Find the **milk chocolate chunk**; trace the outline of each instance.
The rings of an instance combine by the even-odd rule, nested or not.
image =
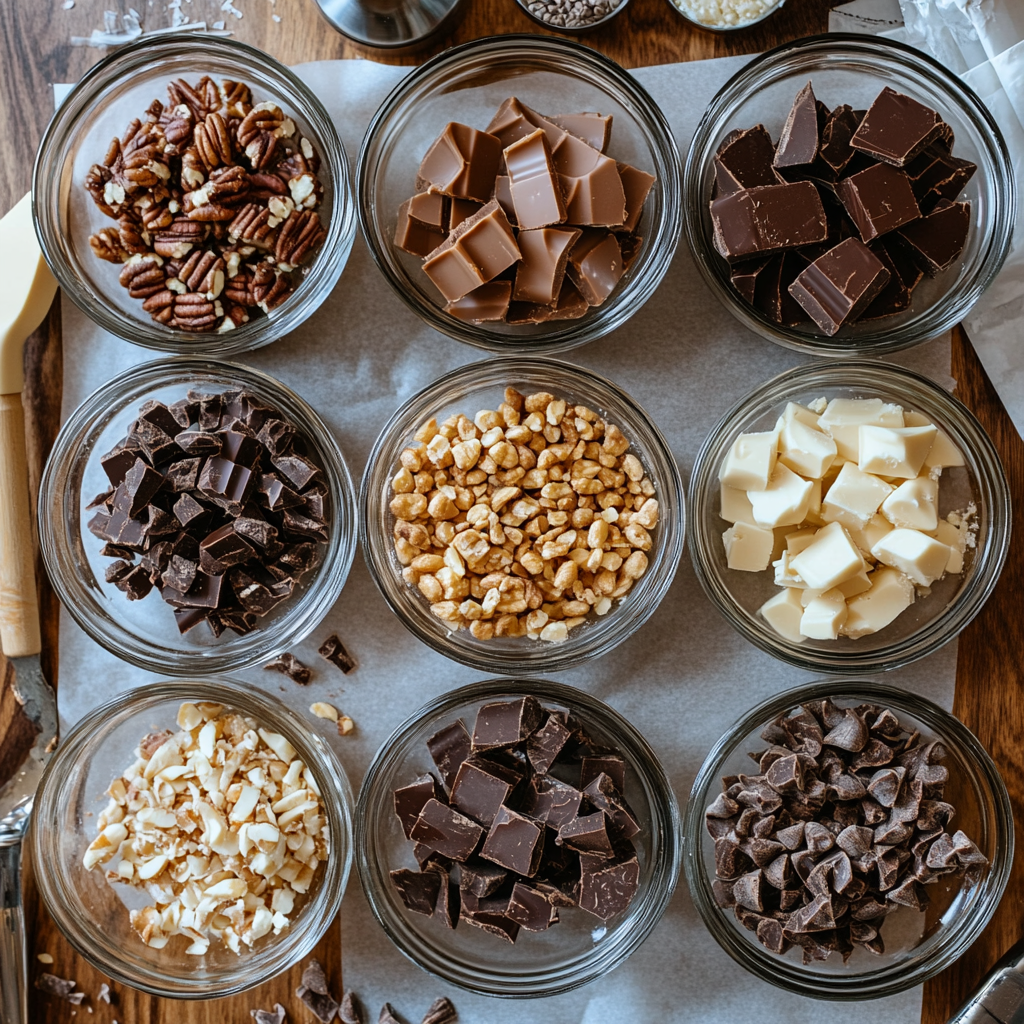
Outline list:
[[[426,742],[431,757],[440,772],[445,785],[451,790],[460,766],[472,753],[472,741],[463,721],[459,719],[430,737]]]
[[[559,756],[572,734],[565,721],[565,716],[551,711],[542,726],[529,736],[526,748],[529,761],[533,771],[541,775],[546,774]]]
[[[889,272],[879,259],[858,239],[852,238],[841,243],[802,271],[790,286],[789,291],[826,335],[833,336],[845,322],[855,319],[881,291],[889,279]]]
[[[539,867],[543,848],[544,826],[502,805],[496,815],[481,849],[481,856],[518,874],[529,877],[535,875]]]
[[[512,298],[518,301],[550,306],[557,302],[565,275],[571,249],[583,232],[576,228],[548,228],[520,230],[517,240],[521,253],[521,260],[517,268]]]
[[[494,136],[456,122],[450,122],[428,151],[420,165],[416,184],[419,191],[428,191],[454,197],[487,202],[498,170],[502,147],[501,142]]]
[[[504,320],[508,311],[512,295],[513,282],[505,280],[494,280],[479,286],[458,299],[446,304],[445,311],[460,320],[471,323],[491,322]]]
[[[626,216],[621,226],[615,230],[629,233],[634,232],[640,220],[646,200],[656,180],[653,175],[627,164],[619,162],[616,166],[620,176],[626,199]]]
[[[602,153],[606,150],[610,139],[613,119],[613,115],[603,115],[592,112],[549,116],[547,120]]]
[[[776,169],[809,168],[814,163],[819,151],[822,130],[825,125],[828,112],[816,99],[810,81],[798,93],[782,130],[773,163]]]
[[[477,858],[472,858],[460,866],[460,886],[462,890],[478,898],[484,898],[492,895],[502,886],[508,876],[505,869]]]
[[[563,133],[563,129],[532,111],[513,96],[503,102],[485,130],[499,139],[503,149],[508,147],[532,134],[539,128],[544,130],[550,145],[554,145]]]
[[[505,148],[504,157],[517,224],[522,230],[559,224],[565,221],[567,212],[560,185],[553,166],[551,149],[542,128],[536,130]]]
[[[519,227],[515,215],[515,210],[512,196],[510,178],[506,175],[499,175],[495,180],[494,190],[492,198],[496,200],[512,226]]]
[[[541,932],[558,922],[558,911],[542,892],[522,882],[516,881],[510,897],[506,914],[512,920],[528,931]]]
[[[464,861],[474,852],[485,832],[477,823],[432,797],[423,807],[410,832],[410,838],[427,846],[436,852],[457,861]]]
[[[444,196],[434,191],[415,195],[401,204],[398,210],[394,241],[395,246],[413,255],[425,257],[443,242],[448,232],[448,211],[445,207],[450,201]]]
[[[407,909],[412,912],[426,916],[433,916],[437,902],[441,880],[439,874],[433,871],[415,872],[405,868],[390,871],[390,876],[392,883]]]
[[[523,797],[522,809],[523,813],[557,831],[576,820],[579,813],[583,797],[579,790],[559,780],[546,776],[534,776],[527,784]]]
[[[870,241],[920,217],[920,212],[908,179],[904,173],[885,164],[877,164],[872,167],[837,182],[836,191],[850,217],[856,226],[863,241]]]
[[[862,115],[852,110],[849,105],[843,104],[833,109],[828,116],[822,129],[819,151],[819,161],[834,177],[838,177],[844,171],[856,152],[851,145],[852,138],[860,124]]]
[[[484,203],[472,200],[455,198],[450,200],[447,221],[447,231],[453,230],[461,223],[480,210]]]
[[[731,132],[718,148],[714,161],[718,195],[728,194],[748,188],[781,184],[782,178],[774,169],[775,146],[769,134],[762,124],[749,129]]]
[[[639,864],[634,854],[621,859],[609,860],[586,856],[581,858],[582,870],[580,883],[579,907],[603,920],[608,920],[628,908],[639,887]]]
[[[534,324],[558,320],[579,319],[590,310],[590,305],[567,276],[564,280],[557,301],[554,305],[544,305],[533,303],[511,302],[505,318],[508,324]]]
[[[969,228],[970,203],[952,203],[943,198],[928,215],[900,229],[897,234],[899,240],[911,257],[926,274],[933,276],[951,266],[962,253]]]
[[[130,517],[137,517],[150,502],[163,483],[163,476],[153,469],[142,458],[136,458],[124,477],[123,482],[115,489],[114,506],[120,508]]]
[[[937,112],[921,103],[886,86],[872,103],[851,140],[851,145],[885,163],[897,167],[902,167],[932,142],[943,136],[945,126]]]
[[[565,195],[566,219],[570,224],[585,226],[623,227],[627,218],[627,205],[625,189],[616,162],[611,158],[569,134],[565,134],[552,149],[552,161]]]
[[[448,301],[457,300],[480,285],[493,279],[517,261],[521,255],[511,227],[496,200],[491,200],[475,214],[460,224],[439,247],[429,254],[423,265],[423,269]]]
[[[521,774],[506,766],[473,754],[461,764],[452,787],[450,799],[451,805],[486,827],[490,827],[499,809],[522,780]]]
[[[828,223],[818,190],[812,182],[799,182],[791,184],[758,187],[719,197],[711,202],[711,214],[714,226],[716,248],[729,262],[736,262],[776,250],[789,249],[825,241],[828,236]]]
[[[618,239],[611,232],[598,229],[585,230],[570,252],[567,273],[572,282],[591,307],[600,305],[611,295],[623,274],[623,264]]]
[[[525,696],[511,700],[495,702],[483,705],[477,713],[472,738],[472,747],[476,751],[510,747],[526,740],[541,724],[545,714],[535,697]]]

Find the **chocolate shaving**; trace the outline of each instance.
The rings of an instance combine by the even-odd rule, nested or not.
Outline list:
[[[345,674],[352,672],[357,667],[354,659],[337,635],[332,633],[318,648],[318,653],[337,667]]]

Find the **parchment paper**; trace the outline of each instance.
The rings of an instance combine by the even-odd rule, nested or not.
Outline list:
[[[580,990],[544,1001],[500,1001],[464,994],[420,971],[397,951],[371,917],[355,875],[346,894],[343,917],[344,977],[375,1014],[385,999],[415,1022],[437,995],[450,994],[464,1024],[531,1024],[543,1016],[560,1024],[732,1022],[750,1018],[790,1024],[819,1022],[823,1006],[763,984],[736,967],[704,930],[682,880],[668,912],[641,950],[615,972]],[[640,728],[666,765],[682,808],[694,775],[707,751],[732,722],[758,701],[812,678],[755,650],[738,636],[705,598],[685,556],[670,592],[645,628],[613,653],[584,668],[557,677],[600,696]],[[335,292],[299,331],[245,358],[302,393],[334,430],[357,480],[378,430],[398,404],[442,373],[478,358],[478,353],[426,328],[391,291],[372,263],[360,238]],[[759,383],[803,360],[745,331],[705,288],[683,244],[656,296],[617,333],[566,357],[611,378],[633,395],[662,427],[687,479],[695,452],[722,411]],[[342,597],[325,621],[296,652],[317,674],[305,689],[258,668],[241,675],[305,713],[313,700],[328,700],[353,717],[357,729],[345,738],[320,721],[357,788],[377,748],[409,713],[438,694],[481,677],[420,645],[389,611],[358,556]],[[64,614],[61,627],[60,708],[65,729],[97,703],[154,677],[123,665],[92,642]],[[352,158],[372,111],[405,70],[361,61],[304,65],[298,70],[331,110]],[[149,358],[146,352],[102,333],[67,301],[63,308],[65,352],[64,414],[120,369]],[[637,76],[663,106],[684,153],[698,118],[717,88],[746,61],[744,57],[639,70]],[[951,707],[957,646],[950,644],[936,655],[888,679]],[[951,387],[948,338],[908,352],[898,359]],[[359,667],[347,678],[316,655],[317,644],[335,630],[354,654]],[[919,1018],[921,992],[914,990],[870,1010],[884,1019],[911,1023]],[[825,1011],[833,1024],[860,1024],[867,1009],[838,1003]]]

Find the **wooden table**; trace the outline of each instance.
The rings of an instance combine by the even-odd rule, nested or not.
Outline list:
[[[976,414],[995,442],[1008,473],[1014,504],[1014,541],[1001,582],[982,613],[960,637],[954,712],[976,733],[1001,769],[1011,794],[1018,827],[1018,848],[1024,848],[1024,622],[1019,598],[1024,589],[1024,447],[963,332],[954,337],[952,367],[959,397]],[[163,1],[107,0],[102,6],[83,0],[67,11],[52,0],[45,4],[5,2],[5,28],[0,43],[0,212],[6,211],[28,190],[35,151],[53,105],[50,83],[76,81],[103,52],[69,46],[71,35],[86,36],[100,24],[100,7],[143,7],[149,29],[170,23]],[[826,30],[828,9],[840,0],[793,0],[763,24],[730,35],[699,31],[674,13],[666,0],[635,0],[611,26],[586,36],[583,41],[629,67],[758,52],[788,40]],[[294,1023],[314,1020],[293,995],[300,972],[298,967],[236,999],[190,1004],[157,1000],[117,985],[112,1007],[94,1000],[103,978],[73,952],[40,906],[29,879],[26,890],[31,942],[30,977],[43,970],[74,979],[91,998],[92,1014],[80,1008],[80,1017],[101,1024],[236,1024],[249,1020],[249,1009],[283,1003]],[[258,46],[285,63],[375,55],[361,51],[328,28],[311,0],[236,0],[241,20],[221,10],[221,0],[190,0],[181,6],[191,20],[225,21],[236,38]],[[984,934],[958,963],[925,986],[923,1023],[945,1022],[997,958],[1024,932],[1024,868],[1018,858],[1000,910]],[[26,347],[26,407],[31,485],[36,492],[41,468],[59,426],[62,367],[59,295],[47,321]],[[467,0],[464,17],[451,36],[417,55],[390,59],[393,63],[414,63],[447,45],[498,32],[541,31],[509,0]],[[58,606],[40,571],[45,670],[56,683]],[[0,769],[23,737],[9,733],[12,708],[9,685],[0,690]],[[33,994],[30,1013],[32,1024],[69,1021],[71,1006]],[[341,988],[340,929],[337,925],[317,950],[336,988]],[[55,963],[45,969],[35,956],[49,952]]]

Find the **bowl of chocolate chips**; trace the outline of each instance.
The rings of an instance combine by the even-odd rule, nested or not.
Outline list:
[[[991,920],[1007,884],[1015,847],[1012,814],[1006,787],[990,757],[969,729],[944,709],[917,694],[873,682],[831,680],[814,683],[777,695],[744,715],[711,749],[693,784],[684,827],[686,877],[697,908],[714,939],[743,967],[774,985],[820,999],[875,999],[919,985],[960,957]]]
[[[757,57],[726,84],[709,106],[693,138],[684,171],[685,231],[697,266],[714,294],[746,327],[785,347],[826,356],[879,355],[932,339],[961,321],[998,273],[1009,247],[1015,208],[1015,182],[1006,147],[996,123],[980,99],[956,75],[919,51],[891,40],[859,35],[827,34],[790,43]]]
[[[466,989],[491,995],[519,998],[550,995],[576,988],[615,968],[647,938],[668,905],[679,870],[678,808],[664,769],[638,731],[602,701],[564,684],[534,679],[490,679],[446,693],[415,713],[382,745],[368,771],[358,798],[356,856],[362,884],[376,918],[401,951],[422,968]]]
[[[65,293],[101,327],[136,344],[163,351],[225,355],[259,348],[299,326],[330,293],[347,261],[355,236],[355,218],[346,153],[324,105],[293,72],[257,49],[231,40],[190,34],[184,37],[158,36],[120,48],[89,71],[59,107],[42,140],[35,168],[33,203],[41,249]]]
[[[325,423],[299,396],[270,376],[240,365],[177,357],[132,367],[97,390],[71,414],[56,440],[41,483],[39,509],[41,552],[56,593],[73,618],[94,640],[132,664],[165,674],[210,675],[269,659],[307,636],[333,604],[344,585],[354,554],[356,533],[353,490],[344,457]]]
[[[679,157],[667,122],[649,94],[621,67],[591,49],[556,38],[512,35],[482,39],[448,50],[414,70],[388,96],[369,124],[359,156],[356,183],[361,225],[372,256],[396,294],[431,327],[475,347],[508,353],[564,350],[599,338],[624,323],[653,293],[671,262],[680,232]]]

